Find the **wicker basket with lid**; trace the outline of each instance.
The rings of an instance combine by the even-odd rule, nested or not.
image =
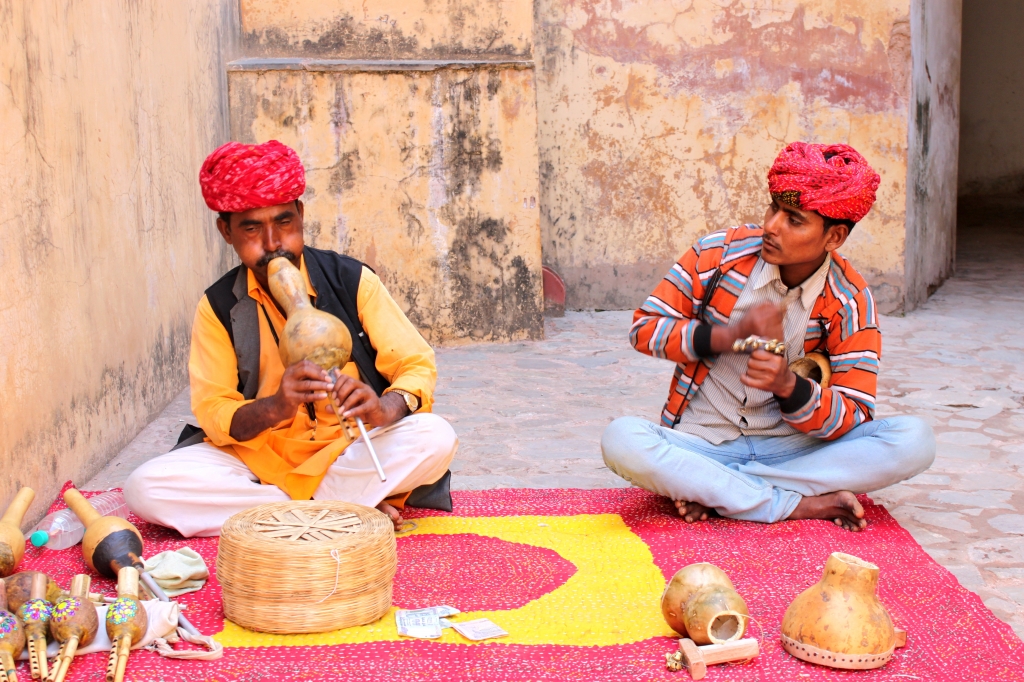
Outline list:
[[[376,509],[339,501],[292,501],[262,505],[232,516],[223,525],[216,564],[226,618],[250,630],[281,634],[325,632],[372,622],[386,614],[391,605],[393,579],[397,566],[396,543],[391,520]]]

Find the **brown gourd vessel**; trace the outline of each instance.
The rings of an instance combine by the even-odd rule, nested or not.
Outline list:
[[[268,265],[268,283],[275,300],[284,308],[287,320],[280,337],[279,350],[285,368],[302,360],[310,360],[325,370],[344,368],[351,355],[352,342],[351,335],[346,325],[334,315],[317,309],[311,304],[301,272],[286,257],[272,259]]]
[[[50,630],[54,638],[62,644],[58,658],[54,661],[53,669],[47,679],[52,682],[63,682],[70,666],[79,647],[87,645],[93,641],[99,629],[99,622],[95,606],[88,600],[88,595],[91,579],[88,575],[80,574],[73,578],[69,596],[63,598],[54,605],[53,615],[50,621]]]
[[[0,578],[5,578],[13,573],[23,557],[25,546],[25,539],[20,527],[27,509],[34,499],[35,493],[31,488],[23,487],[19,491],[3,515],[0,519]]]
[[[132,646],[141,641],[148,627],[148,618],[146,610],[139,601],[139,573],[134,567],[124,567],[118,572],[117,599],[107,607],[105,623],[106,632],[112,643],[106,674],[106,682],[122,682]]]
[[[826,387],[829,385],[832,373],[830,362],[829,358],[823,352],[813,351],[789,364],[789,369],[800,376],[820,384],[821,386]]]
[[[49,575],[35,571],[24,571],[15,574],[5,579],[8,609],[13,613],[17,613],[23,604],[29,600],[33,581],[35,575],[43,575],[46,580],[46,587],[44,599],[52,604],[66,594]]]
[[[880,571],[877,566],[851,555],[837,552],[829,555],[821,580],[797,596],[785,612],[781,627],[783,647],[792,655],[803,660],[835,668],[859,670],[881,667],[889,661],[897,645],[896,631],[888,612],[875,595]]]
[[[26,642],[26,637],[20,622],[15,615],[8,610],[5,581],[0,578],[0,680],[7,682],[17,682],[17,676],[14,662],[24,649]]]
[[[143,542],[140,532],[128,521],[116,516],[101,516],[78,490],[72,488],[64,492],[64,499],[68,506],[78,517],[86,528],[82,543],[83,556],[88,566],[104,577],[116,580],[120,568],[130,565],[142,571]]]
[[[18,608],[17,614],[20,619],[27,638],[31,678],[36,679],[41,679],[47,676],[48,672],[46,653],[47,637],[49,633],[49,624],[53,610],[53,603],[46,599],[49,577],[42,573],[35,573],[32,577],[29,599]]]
[[[740,639],[746,631],[748,611],[747,606],[724,571],[710,563],[696,563],[679,570],[669,582],[662,596],[662,612],[666,621],[674,631],[700,645],[723,643]]]

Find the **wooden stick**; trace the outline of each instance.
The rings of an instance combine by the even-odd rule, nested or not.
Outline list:
[[[53,682],[63,682],[66,676],[71,663],[77,650],[78,642],[78,636],[72,636],[65,645],[60,662],[60,666],[56,675],[53,679]]]
[[[44,678],[47,682],[51,682],[56,676],[59,669],[64,650],[64,646],[63,642],[60,646],[57,656],[54,660],[52,665],[47,672],[44,673]],[[44,656],[44,661],[46,660]]]
[[[48,677],[49,671],[46,655],[46,643],[45,638],[35,635],[29,638],[28,644],[30,663],[30,670],[32,679],[44,679]]]
[[[120,639],[117,639],[112,645],[108,658],[108,664],[106,670],[105,678],[106,682],[111,682],[114,680],[118,662],[119,645]]]
[[[120,639],[120,650],[118,657],[117,665],[113,682],[123,682],[127,663],[129,659],[131,644],[130,638],[124,637]]]
[[[14,660],[10,653],[4,651],[0,651],[0,659],[7,682],[18,682]]]

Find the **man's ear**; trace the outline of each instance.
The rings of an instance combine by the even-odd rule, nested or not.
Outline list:
[[[219,216],[216,220],[217,228],[227,244],[232,244],[230,225]]]
[[[850,233],[850,229],[846,224],[836,223],[831,226],[828,230],[826,236],[825,251],[832,252],[841,248],[847,239]]]
[[[296,202],[296,206],[298,217],[299,215],[300,220],[304,218],[304,204],[300,199],[296,199],[295,204]]]

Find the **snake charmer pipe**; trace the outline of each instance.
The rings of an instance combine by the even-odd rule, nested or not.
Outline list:
[[[47,636],[49,631],[48,625],[52,615],[53,604],[46,599],[49,577],[42,573],[35,573],[32,577],[32,581],[28,600],[18,609],[17,613],[22,622],[27,638],[30,666],[30,671],[32,679],[41,679],[47,677],[48,669],[46,655]]]
[[[13,573],[20,562],[25,550],[25,539],[20,527],[26,511],[36,495],[31,488],[23,487],[17,494],[0,520],[0,578],[5,578]]]
[[[287,322],[280,336],[279,351],[284,366],[288,367],[302,360],[308,360],[319,366],[328,373],[332,380],[337,381],[341,370],[349,361],[352,351],[352,338],[347,326],[334,315],[317,309],[310,303],[300,271],[286,257],[277,257],[268,263],[268,284],[275,299],[285,310]],[[355,421],[371,456],[381,481],[386,481],[385,473],[360,417],[356,417]],[[339,421],[343,419],[339,404],[332,397],[331,402]]]
[[[0,578],[0,669],[0,679],[9,682],[17,682],[17,676],[15,666],[15,659],[20,655],[26,644],[26,637],[19,621],[7,608],[6,586],[4,580]]]
[[[88,565],[100,575],[117,580],[118,571],[128,565],[137,569],[145,586],[157,599],[167,602],[171,601],[159,586],[145,570],[143,559],[144,548],[141,534],[128,520],[113,516],[101,516],[80,492],[72,488],[63,493],[65,501],[86,527],[82,545],[83,555]],[[179,612],[178,624],[190,634],[199,637],[203,635]]]
[[[133,567],[122,567],[118,573],[117,598],[106,610],[106,631],[112,643],[106,674],[106,682],[122,682],[132,646],[140,641],[145,634],[148,626],[148,618],[146,610],[139,601],[139,571]]]
[[[85,646],[92,642],[98,632],[99,622],[95,606],[87,599],[92,578],[84,573],[73,577],[69,596],[63,598],[54,605],[50,628],[52,636],[63,645],[47,680],[51,682],[63,682],[73,659],[79,646]]]

